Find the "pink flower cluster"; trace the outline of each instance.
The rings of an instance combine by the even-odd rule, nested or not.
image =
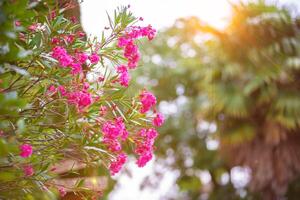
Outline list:
[[[136,144],[135,153],[140,156],[139,157],[136,163],[139,167],[143,167],[152,159],[153,155],[153,147],[155,139],[156,138],[158,134],[156,130],[152,128],[148,129],[143,128],[138,132],[138,136],[139,140],[136,141]]]
[[[102,127],[103,137],[103,143],[106,144],[109,150],[118,154],[118,158],[110,164],[110,170],[112,174],[119,172],[123,164],[125,154],[121,153],[122,147],[120,140],[124,141],[128,138],[128,133],[125,127],[125,125],[121,117],[120,117],[112,121],[108,121],[104,123]],[[153,155],[153,147],[155,139],[158,134],[156,130],[152,128],[142,128],[134,138],[134,140],[136,147],[134,152],[138,155],[138,159],[136,163],[139,167],[143,167],[152,159]],[[143,90],[139,97],[142,105],[140,112],[145,113],[155,106],[156,102],[156,98],[150,91]],[[152,123],[155,126],[161,126],[164,121],[164,116],[160,113],[155,113]],[[128,69],[124,66],[121,66],[117,69],[120,71]],[[101,108],[100,113],[101,115]]]
[[[125,65],[121,65],[117,67],[117,72],[118,72],[120,76],[119,77],[119,81],[120,85],[125,86],[123,87],[128,87],[130,79],[131,79],[130,75],[129,75],[127,67]]]
[[[118,45],[120,48],[125,47],[131,43],[134,43],[134,40],[143,37],[148,37],[148,40],[152,40],[155,36],[156,32],[155,28],[154,30],[151,25],[146,26],[148,27],[133,26],[129,27],[128,28],[124,36],[120,37],[118,41]]]
[[[53,37],[51,40],[51,42],[53,45],[66,44],[64,43],[71,44],[75,41],[76,38],[83,38],[85,37],[85,33],[81,31],[77,31],[75,35],[74,33],[68,34],[62,35],[62,34],[58,37]]]
[[[141,113],[145,113],[149,111],[156,103],[157,102],[156,98],[151,92],[144,90],[143,90],[139,97],[140,97],[140,101],[142,105],[140,111]],[[154,117],[152,122],[153,126],[157,126],[157,127],[161,126],[164,122],[164,116],[160,113],[156,113],[155,109],[154,111],[155,113],[155,117]]]
[[[33,152],[32,146],[28,144],[24,144],[20,146],[20,151],[21,149],[20,155],[21,157],[26,158],[31,156]]]
[[[138,48],[139,47],[135,44],[135,40],[142,37],[148,37],[149,40],[151,40],[155,37],[156,30],[151,27],[151,25],[150,25],[146,27],[134,26],[129,27],[124,35],[118,38],[118,47],[123,49],[124,51],[124,56],[127,60],[127,66],[129,69],[133,69],[137,67],[139,59],[140,59],[140,54]],[[122,65],[118,67],[117,66],[117,71],[120,75],[119,79],[119,83],[123,86],[127,87],[130,80],[130,77],[128,73],[126,66]]]
[[[66,97],[69,103],[75,105],[80,112],[85,108],[89,106],[93,103],[93,99],[91,94],[87,91],[89,87],[89,84],[86,82],[83,83],[83,88],[81,89],[76,89],[76,91],[71,92],[67,92],[64,86],[61,86],[61,85],[56,88],[54,85],[51,85],[48,89],[48,93],[52,95],[53,94],[55,94],[58,90],[62,96]]]
[[[93,100],[91,94],[84,90],[80,91],[78,91],[67,93],[66,95],[69,103],[72,104],[76,105],[76,106],[80,112],[81,111],[85,108],[92,104]]]
[[[89,60],[91,64],[96,64],[100,60],[99,56],[95,53],[92,53],[89,57],[88,54],[82,52],[78,52],[73,56],[70,55],[64,47],[59,46],[55,46],[52,50],[52,57],[59,61],[59,64],[63,67],[71,67],[72,69],[72,74],[78,74],[82,72],[82,65],[87,63],[85,62],[88,60]],[[51,42],[57,43],[56,39],[55,41],[53,41]]]
[[[113,121],[108,121],[104,123],[102,127],[103,137],[103,143],[107,145],[109,150],[110,150],[113,152],[120,152],[122,149],[121,142],[120,144],[120,139],[124,141],[127,139],[128,135],[128,131],[127,131],[124,123],[122,118],[120,116]]]
[[[102,127],[103,137],[103,143],[107,145],[109,150],[117,153],[117,157],[110,164],[109,169],[112,175],[113,175],[119,172],[125,163],[127,159],[127,155],[122,152],[121,153],[122,148],[120,140],[125,141],[127,138],[129,136],[122,118],[118,117],[113,121],[108,121],[104,123]]]
[[[140,110],[141,113],[145,113],[151,109],[156,103],[156,98],[151,92],[144,90],[143,90],[139,97],[140,97],[140,101],[142,104],[142,106]]]
[[[58,46],[57,46],[52,49],[52,57],[58,60],[59,62],[62,67],[66,67],[72,64],[73,63],[73,59],[67,52],[65,48]]]
[[[152,122],[153,125],[159,127],[160,125],[161,127],[164,122],[164,117],[161,113],[157,113],[155,117]]]
[[[62,197],[66,196],[67,192],[64,187],[59,187],[58,192],[59,190],[60,197]]]
[[[126,154],[122,153],[120,153],[110,164],[109,168],[112,175],[114,175],[120,171],[122,167],[125,163],[127,159],[127,158]]]
[[[36,32],[37,30],[42,29],[42,25],[39,23],[35,23],[31,24],[28,28],[28,30],[32,32]]]
[[[25,176],[29,177],[33,175],[34,174],[34,170],[32,166],[31,165],[27,165],[23,167],[23,171],[25,175]]]
[[[58,61],[60,66],[64,68],[71,68],[72,75],[81,74],[75,79],[79,78],[80,83],[74,84],[72,82],[70,87],[66,90],[64,86],[60,86],[56,87],[52,85],[48,88],[47,95],[51,96],[60,93],[60,95],[67,99],[68,103],[75,105],[80,112],[87,108],[96,101],[98,97],[93,98],[89,88],[89,84],[85,82],[85,73],[84,69],[90,65],[96,64],[100,61],[100,57],[95,53],[87,53],[77,49],[70,50],[66,46],[74,42],[77,37],[84,37],[84,34],[73,33],[59,37],[52,38],[51,42],[53,46],[51,56]],[[154,128],[146,128],[142,127],[139,131],[130,138],[122,117],[118,117],[114,119],[105,121],[102,125],[101,130],[103,134],[102,141],[103,145],[106,146],[108,151],[115,155],[109,164],[109,169],[112,175],[118,173],[127,160],[127,156],[124,151],[123,146],[125,141],[130,141],[135,143],[135,147],[134,151],[138,158],[136,164],[140,167],[144,166],[153,158],[154,143],[158,133]],[[132,26],[126,29],[124,34],[118,38],[118,47],[123,50],[123,54],[127,61],[126,65],[120,65],[115,68],[118,75],[118,79],[113,81],[118,83],[124,87],[128,87],[131,79],[129,72],[130,69],[134,69],[138,66],[138,62],[140,58],[140,53],[137,45],[136,40],[143,37],[147,37],[151,41],[157,32],[150,25],[146,27]],[[161,113],[156,113],[155,108],[157,101],[155,96],[149,91],[143,90],[139,96],[141,104],[140,113],[144,114],[152,109],[155,115],[152,122],[152,126],[161,126],[165,120]],[[107,113],[107,107],[101,106],[99,109],[99,118],[102,119]],[[60,188],[60,192],[64,195],[65,191]],[[99,81],[105,80],[104,77],[100,77]],[[31,174],[30,170],[28,168],[28,174]]]
[[[90,62],[93,64],[94,64],[98,63],[100,59],[98,55],[96,53],[92,53],[89,57]]]
[[[103,143],[107,145],[108,149],[113,152],[117,153],[117,158],[111,162],[109,169],[110,169],[112,175],[113,175],[119,172],[126,161],[126,155],[122,152],[122,148],[121,141],[125,141],[128,137],[128,133],[122,118],[118,117],[113,121],[108,121],[104,123],[102,127],[103,137]],[[143,128],[137,133],[135,141],[136,145],[135,152],[139,157],[136,163],[140,167],[142,167],[153,158],[153,145],[156,138],[158,134],[156,130],[152,128],[147,129]]]

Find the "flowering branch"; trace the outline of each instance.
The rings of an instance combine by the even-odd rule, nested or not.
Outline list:
[[[56,16],[55,12],[51,12],[51,16],[43,20],[36,18],[32,18],[33,23],[26,27],[21,26],[29,22],[16,20],[15,26],[22,28],[17,46],[30,53],[24,58],[20,58],[15,64],[23,74],[8,72],[2,79],[7,82],[7,87],[3,88],[1,95],[7,98],[20,98],[23,103],[21,107],[9,113],[1,114],[1,140],[6,149],[13,145],[12,150],[5,151],[0,162],[0,169],[9,166],[5,173],[14,174],[13,178],[0,183],[0,192],[7,184],[14,188],[25,188],[32,193],[35,183],[39,182],[38,190],[43,190],[54,182],[51,181],[57,176],[50,168],[66,158],[71,158],[92,166],[100,163],[109,169],[111,175],[117,174],[126,162],[128,154],[137,157],[136,163],[139,168],[144,166],[153,158],[154,143],[158,133],[154,128],[162,125],[164,119],[161,113],[156,113],[155,107],[157,103],[156,97],[150,92],[144,89],[139,94],[132,96],[126,92],[131,80],[130,71],[135,69],[138,65],[140,55],[136,41],[141,38],[153,39],[157,31],[150,26],[135,26],[139,22],[125,6],[115,11],[113,20],[109,17],[111,32],[108,37],[102,36],[101,40],[86,38],[85,34],[79,30],[80,26],[71,19],[67,19],[60,15]],[[63,193],[63,188],[59,186],[59,191]],[[25,183],[18,181],[21,177]],[[79,188],[73,188],[75,192]]]

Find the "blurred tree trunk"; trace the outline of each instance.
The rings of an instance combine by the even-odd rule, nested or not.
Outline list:
[[[80,22],[81,17],[80,6],[79,2],[76,0],[56,0],[56,1],[60,8],[66,8],[66,10],[64,14],[66,18],[69,18],[74,17]]]

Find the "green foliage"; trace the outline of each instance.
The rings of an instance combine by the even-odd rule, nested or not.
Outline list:
[[[106,122],[121,117],[131,135],[128,140],[124,141],[124,149],[132,154],[135,144],[132,138],[141,128],[148,128],[152,127],[151,121],[147,115],[140,112],[139,96],[116,83],[119,79],[114,66],[124,63],[123,51],[116,46],[117,39],[124,34],[125,29],[138,21],[126,7],[121,7],[114,12],[114,18],[109,17],[110,27],[108,37],[104,33],[100,39],[82,36],[80,24],[64,17],[63,13],[64,9],[54,9],[54,2],[41,1],[32,3],[22,0],[13,2],[7,1],[1,1],[1,21],[0,84],[0,191],[0,199],[56,199],[58,191],[62,186],[85,199],[98,196],[97,192],[89,188],[84,179],[77,176],[81,175],[89,177],[107,177],[107,182],[106,188],[108,192],[113,189],[115,181],[111,179],[107,169],[112,161],[119,155],[115,152],[111,152],[103,140],[102,125]],[[82,73],[71,73],[72,67],[64,67],[58,60],[54,59],[53,50],[57,44],[52,40],[59,37],[60,45],[64,47],[69,54],[75,55],[79,52],[86,52],[86,56],[94,53],[101,56],[101,61],[96,63],[82,63]],[[82,110],[60,91],[56,89],[62,85],[66,92],[81,91],[83,87],[91,97],[91,103]],[[21,144],[30,144],[33,148],[33,154],[27,158],[21,158],[20,153]],[[75,164],[69,167],[59,163],[63,160],[73,160],[85,165],[85,170],[76,169]],[[57,183],[62,178],[78,178],[75,183],[67,186]],[[108,108],[105,116],[100,113],[100,106],[104,106]],[[28,175],[24,169],[28,166],[32,167],[33,173]],[[63,168],[63,173],[56,172],[56,168]],[[104,79],[99,81],[99,77]]]

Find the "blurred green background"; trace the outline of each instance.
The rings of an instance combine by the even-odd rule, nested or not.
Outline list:
[[[151,87],[160,100],[160,110],[167,116],[167,122],[161,129],[156,152],[157,162],[176,172],[176,185],[179,190],[175,196],[170,195],[161,199],[264,199],[269,200],[284,199],[295,200],[300,198],[300,88],[300,39],[300,19],[298,14],[287,7],[263,1],[236,3],[231,5],[232,13],[228,24],[224,29],[218,30],[194,17],[178,19],[173,26],[160,32],[152,44],[144,43],[140,45],[143,50],[143,58],[144,62],[136,75],[137,84]],[[163,177],[163,173],[157,170],[156,176]],[[158,177],[157,182],[162,179]],[[155,188],[156,183],[152,181]],[[149,180],[144,183],[149,184]]]

